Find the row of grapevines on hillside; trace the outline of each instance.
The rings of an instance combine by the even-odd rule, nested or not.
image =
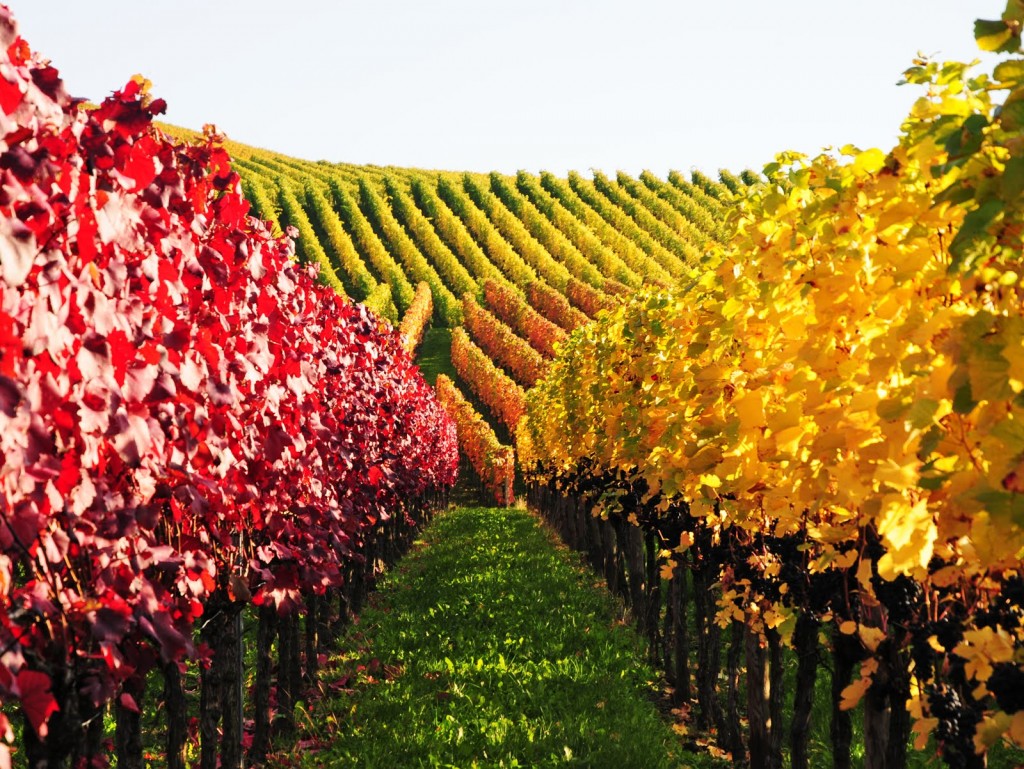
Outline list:
[[[256,174],[244,171],[241,173],[244,192],[252,207],[253,214],[269,225],[272,233],[277,237],[284,233],[280,225],[279,218],[280,207],[276,201],[277,196],[275,188],[272,192],[262,177]]]
[[[400,223],[396,220],[388,203],[383,200],[374,185],[364,179],[360,183],[359,194],[364,214],[386,242],[389,253],[395,256],[405,268],[405,274],[418,281],[423,281],[429,284],[434,295],[435,312],[446,326],[455,326],[462,322],[459,301],[441,279],[436,271],[422,254]]]
[[[478,304],[472,296],[466,295],[463,299],[463,314],[465,321],[465,328],[474,342],[495,362],[504,368],[521,385],[526,388],[532,387],[543,375],[546,369],[546,361],[528,342],[517,336],[511,328]]]
[[[613,298],[618,297],[623,298],[627,298],[636,293],[636,289],[621,283],[613,278],[607,278],[604,282],[604,293],[609,297]]]
[[[322,241],[329,249],[337,261],[342,280],[350,296],[359,301],[365,300],[377,286],[377,281],[366,267],[322,187],[308,182],[305,187],[305,198],[311,221],[318,232],[322,234]]]
[[[572,277],[566,286],[565,295],[569,302],[591,318],[595,317],[603,310],[613,310],[620,302],[608,294],[597,291],[587,284]],[[621,295],[628,296],[630,292],[626,290]]]
[[[721,229],[721,222],[718,216],[718,211],[713,211],[681,189],[657,177],[649,171],[643,171],[640,176],[640,180],[650,190],[660,198],[665,201],[698,227],[710,238],[715,239],[719,237]]]
[[[688,180],[679,171],[670,171],[667,178],[669,183],[681,192],[684,193],[696,201],[702,206],[716,215],[720,215],[723,208],[722,202],[716,197],[709,195],[704,188]]]
[[[601,287],[605,278],[590,260],[588,255],[581,253],[571,241],[559,230],[506,178],[493,172],[490,176],[490,188],[499,201],[520,220],[530,235],[554,258],[563,264],[571,274],[596,287]]]
[[[561,291],[570,277],[570,273],[565,266],[556,261],[546,249],[531,235],[523,224],[484,184],[476,180],[468,173],[462,177],[463,186],[469,198],[485,215],[502,238],[512,246],[517,254],[531,266],[537,275]]]
[[[531,188],[535,186],[548,195],[591,230],[608,248],[621,257],[628,267],[637,274],[647,276],[652,282],[667,285],[675,282],[675,278],[654,258],[632,239],[618,229],[575,192],[566,180],[560,179],[547,172],[543,172],[534,186],[534,178],[522,174],[517,180],[521,190],[534,197]]]
[[[715,180],[698,170],[692,170],[691,175],[692,183],[704,191],[709,197],[718,201],[721,203],[725,203],[731,200],[732,194],[727,185]]]
[[[700,247],[687,239],[688,232],[677,233],[645,208],[641,203],[626,192],[617,182],[613,181],[595,170],[591,184],[596,191],[605,197],[610,203],[623,211],[639,228],[657,241],[681,262],[681,267],[691,266],[697,263],[701,254]]]
[[[496,367],[489,357],[473,342],[463,328],[459,327],[452,331],[451,357],[452,363],[460,379],[465,382],[476,396],[512,433],[525,410],[525,393],[519,385]]]
[[[327,185],[332,175],[329,170],[316,164],[283,156],[273,155],[271,156],[277,163],[279,168],[293,178],[308,181],[313,179]],[[268,157],[268,154],[257,154],[256,157]]]
[[[328,205],[319,209],[310,198],[307,202],[312,214],[310,221],[319,226],[325,241],[330,243],[342,269],[342,275],[349,275],[351,295],[358,299],[361,291],[369,304],[383,310],[385,315],[393,322],[402,311],[402,302],[412,301],[413,291],[412,285],[386,249],[361,211],[355,206],[353,211],[351,196],[340,200],[333,187],[343,187],[342,175],[330,173],[328,169],[308,171],[307,164],[250,147],[248,151],[249,160],[243,162],[246,167],[255,169],[273,183],[281,185],[282,180],[302,181],[308,199],[310,189],[317,191]],[[388,291],[380,290],[377,285],[378,278],[391,287]],[[377,277],[366,267],[372,265]],[[368,275],[375,282],[372,286],[367,280]],[[317,182],[327,182],[327,188]],[[347,241],[340,236],[343,232],[347,237]]]
[[[513,503],[513,487],[515,472],[515,459],[513,449],[500,443],[493,430],[449,378],[440,373],[435,387],[439,401],[455,422],[460,449],[466,456],[485,488],[493,494],[498,503],[507,505]]]
[[[467,292],[477,293],[479,289],[476,282],[456,256],[441,239],[430,221],[414,203],[402,181],[393,176],[387,176],[384,183],[386,192],[396,217],[410,234],[423,254],[429,258],[430,262],[453,293],[459,296]]]
[[[494,280],[512,285],[502,272],[480,247],[465,225],[444,200],[439,197],[432,183],[417,175],[411,177],[410,188],[413,201],[433,228],[442,242],[460,261],[474,277],[477,281]]]
[[[277,180],[283,177],[299,184],[305,181],[306,176],[284,162],[282,158],[267,152],[259,152],[250,154],[248,161],[249,166],[267,178]]]
[[[627,214],[609,201],[594,188],[592,183],[584,180],[577,174],[571,172],[566,180],[559,180],[548,174],[542,174],[542,184],[557,197],[562,186],[571,190],[581,201],[598,215],[613,229],[628,239],[676,280],[687,276],[687,271],[678,258],[664,247],[648,233],[644,232]]]
[[[377,282],[367,270],[322,191],[313,185],[307,185],[305,198],[308,214],[316,236],[332,255],[340,268],[337,274],[344,289],[349,295],[392,323],[396,322],[399,316],[392,297],[392,290],[389,284]],[[261,218],[266,218],[276,227],[280,228],[277,219],[282,207],[271,202],[279,197],[277,183],[262,176],[267,167],[244,160],[236,160],[237,164],[244,175],[243,180],[249,199],[260,213]]]
[[[648,187],[638,180],[620,171],[616,175],[616,182],[621,190],[632,198],[672,231],[679,234],[699,250],[703,249],[708,239],[708,233],[696,222],[689,219],[683,215],[672,206],[652,192]]]
[[[565,296],[541,281],[535,281],[528,284],[526,288],[527,301],[543,317],[567,331],[571,331],[584,325],[590,320],[588,316],[569,303]]]
[[[721,182],[728,190],[733,195],[740,195],[744,193],[746,186],[744,181],[732,173],[727,170],[723,169],[719,171],[719,178]]]
[[[460,184],[442,175],[437,181],[436,191],[440,200],[447,204],[458,217],[486,255],[501,271],[504,277],[512,283],[521,286],[537,279],[537,273],[500,234],[486,214],[472,201]]]
[[[393,300],[390,284],[379,283],[367,269],[321,189],[312,184],[306,184],[303,200],[293,193],[299,208],[305,203],[304,213],[313,229],[314,240],[319,242],[320,250],[330,255],[331,272],[337,277],[342,290],[355,299],[363,302],[382,317],[394,323],[399,316]],[[244,175],[244,184],[261,213],[265,207],[277,227],[277,216],[284,208],[280,205],[270,203],[270,196],[279,201],[281,193],[278,182],[263,175],[269,172],[270,166],[237,159],[237,164]],[[312,246],[314,253],[318,247]]]
[[[332,178],[329,184],[333,204],[341,220],[367,264],[372,265],[379,281],[388,283],[391,287],[394,302],[400,315],[404,315],[411,303],[414,295],[414,290],[402,269],[393,258],[361,211],[357,202],[341,182],[336,178]]]
[[[344,295],[346,290],[338,276],[335,264],[327,254],[318,240],[304,208],[288,180],[280,177],[277,181],[279,203],[281,207],[281,223],[295,228],[298,233],[297,249],[301,262],[319,265],[319,276],[324,283]]]
[[[591,230],[586,221],[577,217],[541,186],[537,177],[521,171],[517,174],[515,182],[518,190],[539,210],[547,217],[550,222],[601,270],[602,275],[612,277],[634,288],[639,287],[643,281],[645,274],[632,269],[613,249],[608,246]],[[670,276],[659,268],[659,272],[655,277],[665,280],[670,280]]]
[[[483,288],[485,300],[489,309],[506,324],[515,330],[518,335],[527,340],[532,347],[546,357],[551,358],[555,353],[555,345],[563,341],[568,336],[564,330],[540,314],[519,294],[508,286],[492,281],[485,281]]]
[[[393,298],[392,287],[387,283],[380,281],[367,297],[363,300],[363,304],[382,318],[386,319],[390,322],[394,323],[399,316]]]
[[[417,286],[414,299],[407,312],[402,318],[398,329],[403,338],[403,346],[410,355],[414,355],[420,344],[433,315],[433,301],[430,286],[425,282],[420,282]]]

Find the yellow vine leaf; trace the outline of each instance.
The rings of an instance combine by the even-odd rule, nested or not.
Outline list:
[[[939,719],[931,717],[924,717],[916,720],[911,728],[914,735],[914,745],[915,749],[920,751],[926,749],[930,735],[939,724]]]
[[[965,660],[965,670],[970,677],[981,682],[987,681],[992,673],[992,664],[1008,662],[1014,659],[1014,640],[1004,628],[982,627],[964,631],[964,640],[954,648],[953,652]]]
[[[928,509],[927,501],[922,499],[911,505],[902,495],[889,494],[882,498],[881,511],[877,520],[878,530],[886,544],[887,551],[878,562],[878,573],[884,579],[891,580],[900,574],[915,575],[926,567],[931,559],[938,530]]]
[[[1019,747],[1024,747],[1024,711],[1019,711],[1014,715],[1008,730],[1008,737]]]
[[[872,652],[875,652],[882,640],[884,640],[886,635],[884,631],[880,628],[861,625],[858,629],[858,634],[865,647]]]
[[[853,709],[858,705],[871,684],[870,678],[863,678],[855,681],[844,688],[841,693],[840,710],[844,711]]]
[[[997,712],[991,715],[986,715],[978,725],[974,737],[973,741],[976,752],[980,754],[985,752],[1001,738],[1011,726],[1012,717],[1005,713]]]

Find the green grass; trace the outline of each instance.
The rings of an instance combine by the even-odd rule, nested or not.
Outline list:
[[[416,362],[429,385],[434,386],[438,375],[444,374],[454,381],[458,378],[451,361],[450,349],[451,345],[451,330],[443,327],[434,327],[427,330],[422,341],[416,357]]]
[[[307,722],[304,752],[292,755],[292,761],[307,767],[610,767],[616,769],[715,766],[709,756],[686,753],[653,702],[656,676],[644,663],[642,641],[618,620],[621,610],[574,555],[556,545],[530,514],[520,509],[457,508],[442,514],[424,533],[418,547],[384,580],[345,646],[334,672],[338,693],[316,705]]]

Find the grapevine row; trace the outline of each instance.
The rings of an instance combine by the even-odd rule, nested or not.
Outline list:
[[[525,394],[520,386],[494,365],[490,358],[473,342],[461,326],[452,331],[451,355],[452,363],[460,379],[465,382],[473,393],[510,431],[514,431],[525,410]]]
[[[508,281],[501,271],[482,249],[463,223],[444,200],[442,200],[428,182],[418,177],[414,177],[411,182],[411,190],[413,201],[433,227],[443,244],[455,254],[477,281],[487,280]]]
[[[252,207],[253,214],[268,224],[274,236],[280,236],[283,232],[278,219],[280,208],[276,203],[276,191],[271,193],[261,177],[246,173],[240,169],[244,192]]]
[[[360,199],[367,217],[382,233],[389,254],[397,258],[405,268],[404,274],[419,282],[423,281],[429,284],[434,295],[434,303],[437,312],[446,325],[453,326],[461,322],[458,300],[412,241],[408,234],[395,218],[390,208],[370,183],[361,178],[359,188]]]
[[[682,193],[696,201],[702,206],[716,215],[720,214],[723,208],[720,200],[716,197],[711,196],[700,186],[686,179],[677,171],[670,171],[668,175],[668,183]]]
[[[679,188],[663,180],[659,179],[648,171],[643,171],[640,176],[640,180],[655,194],[677,210],[703,232],[707,237],[716,238],[722,225],[717,217],[717,212],[713,212]]]
[[[367,263],[373,267],[379,280],[387,283],[391,286],[394,302],[400,315],[404,315],[413,299],[414,291],[405,274],[385,247],[363,214],[354,198],[336,178],[332,178],[329,184],[334,207]]]
[[[465,328],[475,343],[494,361],[511,374],[515,381],[524,387],[532,387],[543,375],[546,369],[546,363],[543,357],[509,327],[477,303],[470,294],[463,298],[463,314],[465,321]]]
[[[302,263],[318,265],[320,278],[326,285],[343,294],[345,290],[330,259],[318,240],[304,208],[300,203],[288,180],[280,177],[277,181],[278,197],[281,207],[281,215],[282,223],[295,228],[298,233],[297,249]]]
[[[634,222],[638,229],[659,243],[683,265],[692,265],[699,261],[700,251],[698,247],[681,236],[687,233],[678,234],[652,214],[641,204],[626,192],[616,183],[599,172],[595,172],[593,180],[590,184],[597,193],[604,196],[611,204],[621,210]],[[577,185],[585,184],[582,179],[577,179]],[[679,274],[681,267],[677,267],[674,274]]]
[[[538,276],[557,288],[563,289],[570,276],[568,269],[554,259],[550,253],[532,236],[520,220],[483,184],[478,182],[467,173],[462,179],[464,189],[471,200],[486,216],[488,220],[496,230],[532,268]]]
[[[688,217],[684,215],[656,195],[640,181],[620,171],[617,173],[615,181],[619,190],[637,201],[634,205],[641,206],[669,229],[671,233],[682,235],[685,241],[700,250],[707,244],[707,233]]]
[[[589,183],[584,180],[577,174],[571,173],[566,180],[557,180],[551,175],[542,175],[542,182],[547,189],[557,196],[562,184],[574,193],[583,203],[594,211],[613,229],[619,232],[652,259],[675,280],[686,276],[687,272],[677,256],[669,251],[648,233],[644,231],[623,211],[602,195]]]
[[[366,267],[323,189],[318,185],[308,182],[305,187],[306,204],[315,227],[323,236],[324,245],[334,256],[339,268],[339,276],[346,285],[346,290],[352,298],[362,301],[372,294],[377,285],[377,281]]]
[[[590,317],[596,317],[601,310],[612,310],[618,305],[617,301],[607,294],[596,290],[591,286],[574,278],[570,278],[565,289],[565,295],[569,302]]]
[[[0,511],[5,530],[0,539],[0,764],[11,765],[9,716],[19,714],[20,760],[33,769],[104,762],[104,717],[109,706],[117,725],[119,766],[143,765],[138,709],[151,672],[164,678],[165,751],[169,767],[184,768],[188,731],[182,669],[190,662],[200,667],[199,766],[243,764],[243,707],[253,717],[249,762],[263,764],[270,740],[271,632],[279,628],[278,713],[283,724],[292,720],[298,688],[284,672],[298,663],[299,615],[314,650],[316,629],[365,576],[377,557],[409,536],[429,497],[453,484],[457,468],[456,427],[401,346],[401,338],[363,308],[318,283],[317,268],[326,258],[308,250],[309,265],[296,262],[293,241],[273,236],[251,211],[219,138],[209,131],[195,144],[172,142],[151,123],[166,107],[134,79],[98,106],[86,108],[68,96],[54,69],[29,51],[6,8],[0,6],[0,65],[6,74],[2,129],[19,140],[16,151],[3,144],[2,166],[11,167],[13,151],[46,160],[6,175],[0,217]],[[243,701],[241,616],[248,605],[259,608],[253,709]],[[289,222],[315,239],[287,180],[280,201]],[[306,659],[306,673],[315,673],[316,654]]]
[[[453,211],[487,256],[500,270],[504,277],[516,285],[522,285],[537,279],[537,273],[512,247],[495,228],[488,216],[476,206],[463,189],[449,178],[443,176],[438,179],[436,188],[438,197]]]
[[[515,457],[512,447],[502,445],[491,428],[448,377],[442,374],[438,378],[435,386],[440,403],[454,420],[461,450],[465,454],[485,489],[493,494],[498,503],[506,505],[513,503],[513,487],[515,472]]]
[[[601,273],[576,246],[541,213],[518,189],[499,174],[493,172],[490,176],[490,190],[505,207],[519,219],[529,233],[550,255],[561,263],[575,276],[594,286],[601,286],[604,279]]]
[[[530,495],[626,594],[654,652],[675,650],[667,668],[679,700],[694,699],[698,726],[716,731],[724,747],[756,769],[779,766],[786,738],[793,767],[810,767],[809,723],[820,654],[829,656],[832,765],[851,765],[851,711],[862,713],[865,767],[905,766],[909,744],[938,751],[950,767],[981,769],[989,751],[1024,749],[1024,483],[1024,289],[1018,269],[1024,230],[1019,168],[1024,167],[1024,121],[993,102],[992,92],[1009,91],[1008,104],[1024,97],[1019,35],[1024,12],[1013,2],[1001,21],[979,23],[982,44],[1019,54],[983,78],[966,77],[967,65],[924,63],[906,74],[924,90],[892,151],[846,149],[811,159],[785,153],[749,188],[727,175],[720,184],[694,172],[694,185],[726,202],[739,189],[728,239],[708,255],[711,270],[694,286],[642,294],[569,337],[528,401],[516,438],[520,461],[530,472]],[[692,610],[696,616],[697,666],[690,657],[690,630],[677,619]],[[799,661],[787,685],[784,647]],[[792,697],[792,723],[783,724],[783,697]],[[747,672],[745,710],[737,684],[743,666]]]
[[[692,183],[703,191],[709,197],[721,203],[725,202],[731,197],[731,193],[727,185],[712,179],[699,170],[692,170],[691,175]]]
[[[641,286],[643,272],[638,272],[633,269],[611,248],[592,232],[586,221],[579,219],[541,186],[538,179],[521,171],[516,177],[516,185],[520,192],[549,219],[552,224],[595,264],[604,276],[610,276],[634,288]],[[655,277],[669,280],[668,274],[661,271]]]
[[[519,182],[520,187],[530,195],[530,187],[538,187],[540,191],[546,193],[598,236],[607,247],[620,256],[631,270],[641,275],[650,276],[650,281],[666,285],[674,282],[673,276],[632,239],[622,232],[577,194],[567,182],[546,172],[541,174],[539,182],[535,181],[524,175]]]
[[[584,325],[589,321],[588,316],[569,303],[565,296],[540,281],[534,281],[526,285],[526,294],[529,304],[542,316],[552,323],[567,331],[571,331]]]
[[[478,288],[476,282],[465,267],[438,235],[430,221],[415,204],[400,182],[390,176],[385,179],[384,185],[396,218],[405,227],[453,294],[460,296],[467,292],[476,292]]]
[[[414,298],[408,310],[402,319],[398,329],[403,338],[403,345],[407,352],[412,356],[418,348],[433,315],[433,304],[430,286],[425,282],[420,282],[417,287]]]
[[[550,358],[555,356],[555,345],[563,341],[567,335],[563,329],[540,314],[519,294],[512,288],[493,281],[486,281],[483,286],[485,300],[490,310],[506,324],[515,330],[518,335],[527,340],[532,347],[546,357]]]

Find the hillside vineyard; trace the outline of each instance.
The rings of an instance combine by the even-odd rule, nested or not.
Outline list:
[[[917,60],[903,76],[920,94],[893,148],[779,155],[760,172],[483,174],[306,161],[153,122],[167,108],[139,75],[96,106],[69,97],[56,70],[21,39],[10,11],[0,4],[0,769],[143,768],[153,755],[172,769],[279,765],[287,753],[305,767],[303,730],[316,725],[316,698],[347,696],[404,675],[401,659],[358,666],[359,684],[338,672],[338,636],[366,645],[351,627],[377,578],[414,544],[453,490],[507,507],[535,527],[538,515],[590,565],[641,633],[671,727],[697,766],[723,758],[748,769],[899,769],[943,763],[952,769],[1024,767],[1024,57],[1024,1],[1009,0],[1003,17],[974,26],[980,48],[1002,55],[990,73],[974,74],[968,65]],[[456,666],[447,656],[402,683],[424,684],[427,722],[466,692],[440,687]],[[473,588],[493,576],[467,562],[457,611],[467,628],[496,615]],[[558,687],[538,678],[520,701],[537,711]],[[532,738],[541,721],[525,712],[500,715]],[[511,511],[486,508],[469,517],[493,524]],[[562,627],[592,629],[565,604]],[[558,665],[576,670],[580,649],[568,648]],[[575,555],[572,571],[593,589],[593,577]],[[457,742],[479,724],[447,724]],[[574,751],[560,743],[550,755],[571,762]],[[420,722],[429,745],[442,728]],[[468,664],[487,679],[483,656]],[[517,660],[497,652],[504,673]]]
[[[319,266],[322,282],[351,296],[396,324],[410,310],[416,284],[426,284],[433,301],[431,324],[455,330],[451,355],[459,378],[445,386],[460,389],[484,407],[481,419],[511,438],[521,413],[522,388],[530,388],[542,376],[558,342],[638,289],[690,284],[700,272],[704,250],[721,229],[727,199],[757,177],[745,173],[746,182],[726,172],[720,182],[694,171],[689,181],[677,172],[662,180],[646,172],[637,179],[623,173],[586,180],[576,173],[563,180],[548,174],[465,174],[304,161],[227,141],[255,213],[279,228],[294,227],[299,259]],[[495,457],[476,449],[465,453],[480,479],[494,478],[495,461],[503,468],[510,446],[494,439]],[[495,496],[510,502],[503,479],[483,482]]]
[[[462,174],[299,162],[245,147],[235,148],[244,177],[256,187],[278,191],[280,221],[302,229],[302,218],[286,216],[288,189],[303,184],[308,206],[330,193],[357,238],[358,261],[327,258],[314,245],[305,256],[335,271],[324,279],[353,288],[364,270],[393,292],[383,314],[401,318],[409,284],[430,288],[435,325],[451,327],[449,357],[456,376],[437,379],[442,401],[456,417],[462,449],[484,488],[505,505],[524,481],[529,504],[544,513],[628,603],[681,703],[694,703],[697,727],[717,731],[720,746],[759,768],[809,766],[818,658],[831,655],[829,754],[833,766],[845,767],[862,739],[868,767],[904,767],[909,745],[935,748],[950,766],[976,767],[1024,738],[1024,715],[1020,708],[1022,611],[1020,468],[1021,312],[1014,252],[1019,230],[1011,221],[1013,181],[975,213],[960,206],[973,182],[957,176],[1003,153],[1007,138],[926,155],[935,135],[948,136],[947,114],[977,110],[962,130],[978,135],[989,103],[966,78],[963,95],[925,97],[893,153],[845,148],[840,158],[783,155],[759,175],[605,175]],[[922,83],[964,77],[956,65],[928,65],[912,73]],[[379,252],[392,253],[405,281],[393,279]],[[783,676],[791,653],[800,661],[792,684]],[[862,714],[863,734],[856,737],[852,713]],[[782,710],[792,707],[787,741]]]

